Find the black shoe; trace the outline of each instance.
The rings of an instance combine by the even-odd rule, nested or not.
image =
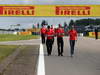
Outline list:
[[[73,54],[71,54],[71,57],[73,57]]]
[[[42,44],[44,44],[43,41]]]
[[[49,52],[48,56],[52,55],[50,54]]]
[[[63,54],[60,55],[63,56]]]
[[[60,54],[57,55],[60,56]]]
[[[47,55],[50,56],[50,54]]]

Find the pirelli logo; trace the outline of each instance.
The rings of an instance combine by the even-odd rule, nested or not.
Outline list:
[[[99,12],[100,8],[100,5],[0,5],[0,16],[74,16],[79,17],[77,16],[82,17],[90,17],[88,16],[92,17],[96,17],[100,16],[100,10]]]
[[[73,15],[80,15],[78,16],[83,15],[85,16],[86,15],[91,15],[91,7],[89,6],[56,6],[56,9],[55,14],[58,15],[67,15],[65,16],[70,15],[68,16]]]
[[[21,16],[29,16],[27,15],[32,16],[34,15],[34,6],[0,6],[0,15],[3,15],[14,16],[14,15],[18,16],[16,15]]]

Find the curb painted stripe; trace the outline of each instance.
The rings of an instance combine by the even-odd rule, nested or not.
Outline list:
[[[45,75],[45,69],[44,56],[43,46],[44,45],[40,44],[40,50],[39,55],[38,66],[37,75]]]

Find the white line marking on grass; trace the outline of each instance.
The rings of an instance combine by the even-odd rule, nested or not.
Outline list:
[[[44,45],[40,44],[40,48],[39,57],[38,66],[37,75],[45,75],[45,68],[44,59],[44,55],[43,46]]]

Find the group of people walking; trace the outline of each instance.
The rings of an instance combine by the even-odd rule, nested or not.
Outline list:
[[[70,45],[70,50],[71,58],[74,54],[74,50],[75,42],[77,39],[77,32],[74,27],[73,25],[70,30],[66,32],[65,33],[64,30],[61,25],[62,24],[59,24],[57,29],[53,28],[52,24],[50,28],[50,26],[47,26],[47,28],[43,25],[41,29],[41,33],[42,43],[43,44],[47,43],[46,44],[48,56],[51,55],[52,51],[52,47],[54,42],[54,37],[57,37],[57,41],[58,51],[58,56],[63,56],[64,40],[63,42],[63,40],[64,34],[67,33],[69,35]],[[46,37],[46,42],[45,40]]]

